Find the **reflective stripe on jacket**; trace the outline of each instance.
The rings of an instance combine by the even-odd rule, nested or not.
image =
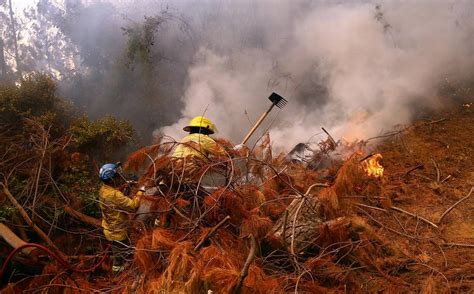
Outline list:
[[[121,241],[127,238],[127,230],[128,212],[133,212],[139,207],[139,197],[135,197],[134,199],[130,199],[121,192],[105,184],[100,188],[99,193],[100,206],[102,213],[102,225],[105,237],[111,241]]]

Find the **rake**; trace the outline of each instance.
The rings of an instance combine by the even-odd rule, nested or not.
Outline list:
[[[286,106],[288,102],[286,99],[274,92],[268,97],[268,98],[272,103],[268,110],[262,114],[258,121],[257,121],[253,127],[246,136],[242,143],[243,144],[245,144],[260,125],[273,108],[275,106],[276,106],[281,109]]]

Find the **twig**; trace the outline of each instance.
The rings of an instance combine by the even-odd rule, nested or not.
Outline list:
[[[404,128],[396,131],[392,131],[388,133],[373,137],[367,139],[364,141],[369,141],[375,139],[384,138],[397,135],[402,133],[410,129],[411,128],[416,128],[422,126],[433,124],[447,120],[447,118],[443,118],[438,120],[425,123],[417,125],[411,125]]]
[[[440,180],[440,175],[441,177],[439,167],[437,163],[434,159],[431,159],[431,160],[433,163],[436,170],[437,176],[437,180],[436,180],[439,184]]]
[[[370,158],[375,155],[375,153],[371,153],[365,156],[361,159],[360,158],[359,162],[362,162]]]
[[[283,224],[282,237],[282,241],[285,248],[286,250],[288,246],[286,240],[286,232],[287,222],[288,214],[288,210],[285,210],[284,215]]]
[[[452,176],[453,175],[449,175],[440,182],[443,183],[450,179]]]
[[[427,264],[421,263],[410,263],[412,264],[408,264],[408,266],[413,265],[421,265],[426,267],[437,273],[443,277],[447,284],[448,289],[450,289],[450,286],[449,281],[445,275],[442,272],[435,268]]]
[[[474,187],[471,187],[470,192],[464,197],[458,201],[445,211],[441,216],[437,223],[440,224],[446,215],[453,209],[458,205],[469,198],[474,190]]]
[[[386,212],[388,211],[385,209],[373,206],[371,206],[359,203],[355,203],[356,206],[358,206],[367,208],[381,211]]]
[[[445,268],[449,267],[448,266],[448,263],[445,253],[440,244],[436,243],[434,240],[430,240],[430,241],[433,245],[437,246],[442,254],[443,255]]]
[[[400,221],[396,216],[395,214],[392,214],[393,217],[402,229],[404,232],[405,233],[407,233],[407,230],[406,229]]]
[[[474,244],[462,243],[445,243],[441,244],[442,246],[451,247],[461,247],[474,248]]]
[[[251,245],[249,254],[248,255],[238,280],[232,292],[234,294],[240,293],[240,290],[243,282],[248,274],[248,271],[251,264],[255,256],[257,244],[255,237],[252,235],[250,235],[250,241]]]
[[[400,208],[393,206],[392,205],[391,209],[402,213],[406,214],[423,221],[428,224],[436,228],[436,229],[440,228],[436,224],[425,218],[407,211],[404,210]]]
[[[447,120],[447,118],[444,118],[440,119],[433,121],[428,122],[423,125],[428,125],[437,123]]]
[[[223,219],[207,233],[195,247],[194,250],[197,251],[203,245],[205,241],[213,236],[219,228],[223,226],[231,217],[228,215]]]
[[[404,210],[400,208],[393,206],[392,205],[391,209],[408,215],[423,221],[428,224],[436,228],[436,229],[440,228],[438,226],[429,220],[425,218],[420,216]],[[385,212],[389,212],[385,209],[373,206],[365,205],[366,204],[355,203],[355,205],[367,208],[381,211]]]
[[[359,207],[358,207],[360,211],[361,211],[365,214],[372,220],[380,226],[392,232],[405,237],[415,240],[419,239],[418,238],[404,233],[398,231],[392,228],[386,226],[379,221],[377,220],[373,217],[367,212],[363,209]]]
[[[410,169],[406,172],[405,171],[405,176],[409,175],[412,172],[418,169],[422,169],[424,168],[424,164],[420,164]]]
[[[427,219],[412,213],[404,210],[400,208],[393,206],[392,205],[391,209],[408,215],[423,221],[429,224],[437,229],[439,228],[437,225]],[[367,208],[381,211],[385,212],[389,212],[385,209],[373,206],[366,205],[364,204],[357,203],[354,205]]]

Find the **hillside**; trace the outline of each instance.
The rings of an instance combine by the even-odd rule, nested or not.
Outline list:
[[[125,272],[118,276],[111,276],[108,258],[91,258],[91,248],[85,244],[70,247],[78,235],[54,236],[55,244],[68,255],[73,251],[81,253],[81,263],[69,258],[70,266],[76,269],[99,265],[86,273],[63,271],[63,266],[44,258],[45,252],[33,251],[35,258],[25,262],[34,266],[28,271],[18,266],[28,255],[16,260],[18,273],[7,272],[12,282],[3,289],[5,293],[27,289],[54,292],[75,292],[95,290],[118,292],[204,292],[211,290],[218,293],[240,291],[244,293],[295,292],[401,292],[412,291],[428,293],[453,291],[468,292],[473,290],[474,224],[474,201],[468,195],[474,184],[473,160],[474,142],[472,135],[474,115],[469,105],[442,112],[371,141],[379,141],[374,149],[361,148],[344,161],[337,160],[326,170],[313,171],[296,164],[284,165],[281,156],[271,159],[271,165],[263,164],[269,160],[262,145],[249,157],[261,162],[250,168],[254,174],[265,179],[260,186],[233,179],[231,184],[199,200],[197,206],[182,192],[151,197],[152,212],[159,220],[154,226],[149,220],[133,221],[132,241],[134,256]],[[382,154],[383,177],[376,178],[366,175],[361,166],[368,151]],[[157,156],[153,170],[168,176],[166,155]],[[128,167],[143,165],[139,150],[129,157]],[[92,235],[83,236],[107,251],[105,244]],[[67,230],[82,230],[79,223],[68,224]],[[323,182],[329,187],[313,187],[316,182]],[[146,148],[160,150],[166,143]],[[266,167],[280,171],[276,176]],[[204,210],[195,215],[193,211],[199,207]]]

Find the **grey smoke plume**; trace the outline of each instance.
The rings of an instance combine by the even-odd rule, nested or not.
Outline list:
[[[269,105],[268,95],[275,90],[291,102],[283,111],[274,111],[254,137],[258,138],[266,128],[270,128],[274,146],[288,149],[297,143],[320,139],[320,127],[324,126],[337,138],[368,138],[397,124],[409,122],[418,108],[437,107],[450,102],[438,94],[439,86],[447,80],[460,81],[474,77],[474,22],[472,1],[384,1],[238,0],[187,0],[175,1],[153,0],[63,0],[59,9],[49,0],[35,0],[49,8],[50,19],[65,36],[63,43],[72,44],[71,52],[74,56],[75,71],[61,80],[61,90],[95,116],[111,114],[130,119],[142,134],[166,134],[178,139],[184,135],[182,129],[193,116],[204,114],[213,120],[219,129],[217,136],[231,139],[236,144],[241,141],[252,124]],[[130,52],[130,41],[144,36],[145,16],[156,17],[159,23],[145,50]],[[123,33],[121,26],[133,30],[132,37]]]
[[[275,146],[288,148],[299,142],[306,142],[311,136],[320,132],[320,126],[326,126],[335,136],[349,139],[366,138],[398,124],[408,122],[418,107],[435,107],[445,103],[437,94],[437,88],[444,79],[464,79],[473,74],[473,39],[474,25],[469,2],[426,1],[410,2],[386,2],[378,6],[374,3],[354,2],[341,3],[321,2],[314,4],[308,1],[247,1],[210,1],[203,5],[206,13],[202,19],[195,10],[190,17],[208,21],[192,65],[188,71],[188,82],[182,99],[185,106],[181,113],[183,117],[176,123],[160,130],[164,133],[179,137],[180,130],[192,116],[204,114],[214,120],[220,130],[220,135],[239,142],[250,127],[245,110],[253,122],[269,104],[266,98],[273,90],[291,100],[288,107],[266,122],[272,122],[271,136]]]

